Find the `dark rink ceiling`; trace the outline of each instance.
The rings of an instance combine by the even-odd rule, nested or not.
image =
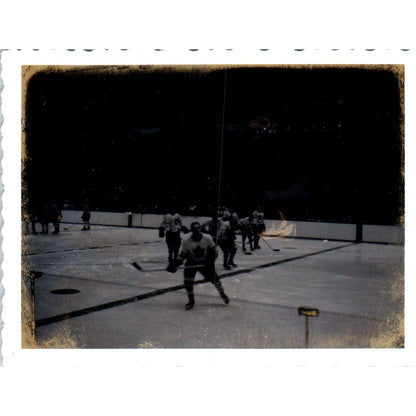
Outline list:
[[[61,203],[67,200],[76,207],[86,197],[96,209],[123,211],[165,211],[171,204],[184,212],[190,204],[197,205],[203,214],[217,202],[219,188],[221,201],[240,211],[251,210],[254,204],[261,204],[266,211],[285,210],[289,218],[352,222],[358,211],[371,223],[397,223],[402,203],[401,155],[402,151],[400,82],[398,73],[391,68],[364,67],[292,68],[268,67],[233,67],[210,70],[188,67],[183,70],[147,67],[124,67],[104,70],[81,68],[72,71],[50,70],[40,71],[31,77],[27,87],[25,129],[28,159],[23,179],[31,200],[54,199]]]

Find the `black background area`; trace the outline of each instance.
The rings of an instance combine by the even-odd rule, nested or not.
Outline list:
[[[30,205],[66,201],[71,208],[81,209],[87,199],[92,210],[164,213],[174,210],[184,214],[210,215],[217,204],[220,188],[220,203],[235,209],[241,215],[247,215],[260,204],[267,218],[278,218],[278,209],[289,219],[343,222],[355,222],[358,217],[372,224],[396,224],[402,212],[403,198],[400,83],[397,74],[390,69],[348,68],[280,68],[276,67],[188,68],[183,69],[126,67],[107,69],[80,68],[66,71],[58,69],[41,71],[30,78],[27,89],[25,125],[27,156],[23,178]]]

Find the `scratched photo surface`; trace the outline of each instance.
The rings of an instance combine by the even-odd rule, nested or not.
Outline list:
[[[404,67],[387,65],[345,66],[145,66],[26,66],[22,68],[23,98],[22,141],[22,347],[28,348],[404,348]],[[204,278],[200,268],[175,261],[191,238],[191,223],[199,222],[216,246],[214,282]],[[193,303],[189,309],[189,276],[195,270]],[[179,238],[174,244],[169,239],[173,232]]]

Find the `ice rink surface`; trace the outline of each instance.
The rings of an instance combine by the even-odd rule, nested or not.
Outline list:
[[[35,348],[361,348],[396,348],[404,345],[404,246],[398,245],[374,244],[272,237],[260,242],[261,248],[246,256],[241,250],[241,236],[237,237],[238,252],[235,258],[238,267],[230,271],[223,269],[221,250],[216,263],[225,291],[232,301],[225,305],[213,285],[197,274],[195,290],[196,306],[188,312],[184,308],[187,298],[183,283],[183,269],[173,274],[165,271],[168,256],[166,243],[154,229],[91,226],[91,231],[81,231],[82,224],[62,224],[59,235],[23,235],[23,269],[39,272],[33,280],[35,300]],[[298,313],[299,306],[318,309],[320,315],[307,317]],[[64,294],[52,293],[63,289],[74,293]],[[138,263],[142,270],[135,268],[133,262]],[[182,239],[190,238],[183,234]]]

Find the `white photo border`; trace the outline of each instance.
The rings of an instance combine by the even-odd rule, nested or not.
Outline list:
[[[1,354],[4,366],[41,368],[48,367],[99,367],[103,366],[120,368],[149,367],[162,369],[175,367],[198,368],[242,368],[286,368],[301,367],[318,368],[338,366],[349,368],[413,366],[416,349],[415,324],[416,313],[414,299],[415,288],[414,267],[411,253],[415,253],[415,225],[412,216],[414,209],[414,190],[411,185],[415,167],[412,161],[415,149],[415,118],[410,115],[416,110],[416,63],[414,50],[370,50],[362,49],[336,50],[296,49],[280,50],[237,50],[141,49],[135,50],[81,50],[5,50],[1,56],[1,77],[3,84],[1,95],[1,112],[4,120],[1,126],[2,168],[2,253],[3,257],[1,266],[3,291],[2,306]],[[405,66],[405,189],[406,193],[405,228],[405,349],[326,349],[294,350],[274,349],[268,350],[218,349],[183,350],[133,349],[71,350],[21,349],[21,231],[20,207],[21,203],[21,151],[22,65],[142,65],[146,64],[160,65],[200,65],[263,64],[288,65],[297,64],[332,65],[391,64]]]

